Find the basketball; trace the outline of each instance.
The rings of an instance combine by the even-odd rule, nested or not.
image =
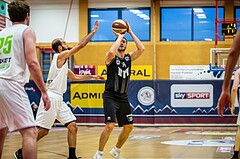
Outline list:
[[[112,23],[112,31],[117,33],[124,34],[127,30],[127,25],[125,21],[120,19],[116,20]]]

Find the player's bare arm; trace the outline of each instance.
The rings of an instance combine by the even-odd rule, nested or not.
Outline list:
[[[74,74],[69,68],[68,73],[68,78],[72,80],[73,81],[78,81],[93,80],[104,80],[104,77],[103,77],[99,75],[82,75]]]
[[[133,60],[134,60],[138,58],[143,52],[145,49],[144,45],[142,43],[133,32],[131,29],[131,28],[128,22],[126,21],[125,21],[128,27],[127,31],[133,39],[136,45],[137,49],[134,51],[130,53],[132,61]]]
[[[29,68],[29,70],[34,81],[38,87],[42,94],[43,99],[45,108],[47,111],[50,107],[50,101],[48,97],[47,92],[43,79],[40,65],[39,65],[36,54],[36,47],[35,45],[36,41],[36,37],[34,31],[30,28],[28,28],[24,33],[25,49],[26,61]]]
[[[118,37],[117,39],[113,44],[109,50],[106,55],[106,64],[109,64],[115,56],[118,48],[120,45],[121,41],[123,38],[125,34],[115,33],[117,32],[113,33]]]
[[[67,50],[63,52],[59,55],[59,59],[61,59],[61,61],[66,61],[64,60],[78,52],[81,49],[86,46],[91,39],[98,30],[99,26],[99,22],[97,21],[95,21],[95,25],[93,26],[92,31],[78,42],[78,44],[71,49],[69,50]]]

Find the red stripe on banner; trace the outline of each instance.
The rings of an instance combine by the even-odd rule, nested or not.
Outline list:
[[[137,124],[180,124],[178,125],[185,124],[216,124],[216,125],[224,123],[232,124],[236,124],[236,118],[228,117],[223,118],[219,117],[134,117],[134,123]],[[102,116],[77,116],[77,123],[104,123],[104,117]]]

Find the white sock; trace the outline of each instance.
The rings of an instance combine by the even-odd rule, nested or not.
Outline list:
[[[120,151],[120,149],[115,146],[114,145],[114,149],[116,149],[119,153]]]
[[[103,155],[103,151],[99,151],[98,149],[97,153],[101,155]]]

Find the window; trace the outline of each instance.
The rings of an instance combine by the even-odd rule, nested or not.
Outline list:
[[[235,10],[235,16],[237,23],[236,21],[237,26],[236,24],[237,30],[238,30],[240,26],[240,7],[236,7]]]
[[[161,34],[161,38],[160,36],[161,41],[200,41],[209,40],[211,41],[215,39],[215,15],[216,11],[215,7],[195,7],[193,8],[161,8],[160,13],[161,11],[161,28],[160,32]],[[218,8],[218,18],[223,18],[224,16],[224,10],[222,7]]]
[[[139,8],[127,9],[123,8],[125,9],[89,9],[89,31],[91,30],[93,25],[94,25],[95,20],[98,20],[100,22],[100,26],[98,31],[91,40],[92,41],[114,41],[116,37],[115,36],[112,32],[112,22],[116,20],[116,19],[120,19],[127,20],[136,36],[142,41],[150,41],[150,9],[148,8]],[[133,41],[129,34],[126,34],[126,39],[127,37],[128,41]]]

